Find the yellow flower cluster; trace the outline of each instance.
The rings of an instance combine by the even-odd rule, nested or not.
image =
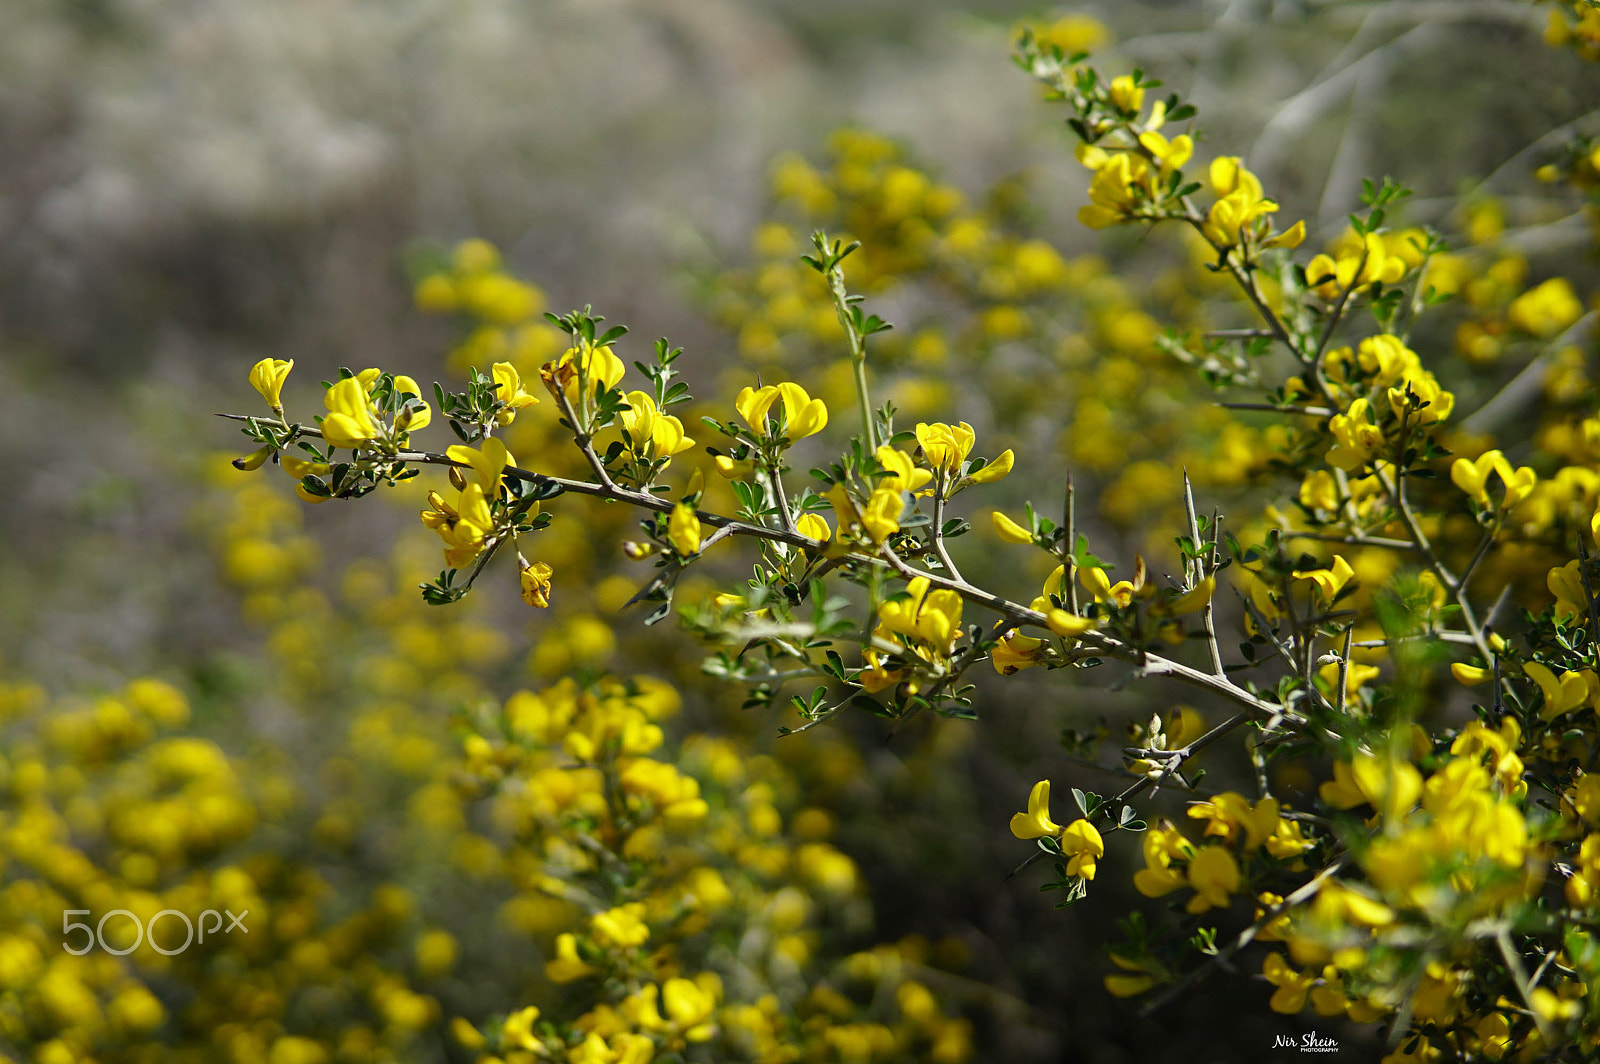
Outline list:
[[[563,334],[540,317],[546,305],[543,292],[505,271],[499,250],[482,239],[469,239],[457,245],[448,259],[419,279],[413,292],[417,308],[429,312],[459,315],[474,323],[464,340],[448,355],[447,367],[456,374],[502,362],[515,368],[525,377],[563,348]]]
[[[729,1061],[823,1061],[889,1058],[958,1063],[971,1054],[971,1025],[945,1011],[918,975],[927,964],[926,952],[889,946],[845,957],[831,951],[836,929],[859,919],[865,901],[856,864],[828,841],[835,818],[820,807],[799,808],[791,770],[728,739],[692,735],[680,748],[665,736],[680,701],[670,685],[648,678],[581,685],[571,680],[515,694],[456,733],[461,754],[451,756],[442,716],[430,719],[413,700],[438,697],[459,705],[482,704],[486,691],[474,674],[504,657],[504,641],[456,610],[418,614],[404,579],[369,561],[356,561],[345,575],[338,604],[323,599],[300,555],[310,556],[297,513],[263,486],[240,477],[226,484],[232,505],[211,507],[225,559],[236,543],[250,544],[233,568],[253,615],[268,626],[267,645],[299,698],[338,697],[346,677],[370,686],[348,712],[348,746],[329,755],[346,782],[357,764],[379,784],[387,773],[406,781],[404,846],[447,856],[446,871],[498,905],[497,921],[548,946],[527,974],[548,988],[496,1015],[491,1001],[453,1017],[427,989],[439,974],[473,962],[462,937],[423,923],[415,938],[416,973],[371,970],[374,990],[355,995],[428,1032],[447,1020],[455,1041],[485,1060],[648,1061],[698,1045]],[[319,810],[310,833],[340,849],[382,826],[383,803],[352,787]],[[320,1033],[292,1031],[266,1050],[307,1060],[367,1059]],[[358,964],[377,939],[349,937],[319,972]],[[161,685],[137,687],[159,714],[178,719]],[[373,1025],[373,1053],[395,1046],[403,1028]],[[409,930],[431,901],[423,896],[394,909]],[[396,935],[396,916],[362,918],[371,935]],[[741,942],[737,956],[717,954],[712,942]],[[398,907],[402,896],[386,888],[373,902]],[[476,477],[480,463],[464,452],[456,458]]]

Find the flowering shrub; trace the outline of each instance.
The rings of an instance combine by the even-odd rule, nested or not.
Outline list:
[[[834,135],[826,164],[780,156],[753,264],[708,278],[705,302],[744,360],[693,397],[692,359],[664,339],[643,350],[589,308],[559,316],[481,240],[430,261],[416,278],[415,303],[462,326],[446,364],[459,391],[379,368],[337,371],[316,395],[290,360],[263,359],[248,376],[267,413],[235,414],[251,444],[236,470],[283,469],[301,502],[395,497],[421,514],[388,558],[356,557],[330,581],[289,491],[212,462],[213,494],[196,517],[269,665],[237,685],[279,732],[315,735],[306,764],[271,744],[232,754],[207,698],[147,677],[85,699],[19,680],[0,691],[0,1041],[40,1060],[626,1062],[980,1060],[993,999],[949,976],[916,939],[877,944],[862,870],[836,837],[838,780],[863,773],[861,756],[818,724],[995,716],[988,695],[1138,679],[1157,700],[1120,742],[1078,712],[1055,770],[1017,799],[1009,836],[1033,843],[1020,870],[1063,905],[1110,894],[1131,908],[1101,970],[1105,991],[1153,1012],[1220,971],[1251,973],[1262,1007],[1367,1029],[1392,1060],[1586,1059],[1600,1038],[1600,952],[1590,935],[1600,894],[1600,642],[1593,309],[1581,264],[1528,262],[1507,239],[1505,206],[1470,198],[1445,226],[1407,224],[1407,189],[1369,181],[1347,231],[1323,234],[1286,211],[1240,157],[1204,150],[1192,105],[1137,69],[1108,75],[1086,61],[1106,33],[1081,17],[1022,34],[1016,56],[1077,137],[1089,229],[1174,232],[1147,278],[1061,253],[1035,233],[1014,184],[975,204],[886,139],[856,128]],[[694,669],[637,667],[618,641],[670,641],[601,619],[627,604],[652,624],[674,613],[705,648],[702,670],[795,733],[770,752],[740,724],[683,711]],[[1573,134],[1533,162],[1555,201],[1597,218],[1594,140]],[[537,684],[507,683],[511,628],[469,591],[500,570],[542,624],[525,658]],[[249,930],[168,953],[157,916],[243,911]],[[135,942],[108,923],[86,952],[56,951],[56,915],[121,913],[144,930]],[[1588,8],[1552,4],[1548,42],[1593,59]],[[1124,782],[1103,795],[1078,776],[1109,759]],[[610,554],[631,559],[637,579],[600,575]],[[877,314],[890,299],[910,317],[894,329]]]
[[[307,499],[350,498],[441,464],[452,486],[431,493],[422,521],[442,539],[447,569],[422,592],[434,604],[460,600],[496,553],[514,554],[524,600],[547,607],[561,577],[532,547],[565,493],[626,503],[643,517],[625,552],[657,570],[634,597],[663,618],[685,573],[727,537],[756,542],[754,578],[683,606],[684,619],[714,648],[708,667],[772,703],[784,682],[816,683],[790,702],[805,730],[855,706],[891,719],[972,713],[971,668],[1081,670],[1109,658],[1190,685],[1231,715],[1209,726],[1193,710],[1155,715],[1124,752],[1131,783],[1111,798],[1074,788],[1080,819],[1052,820],[1049,780],[1039,782],[1010,828],[1052,861],[1065,904],[1085,894],[1119,833],[1142,834],[1138,893],[1179,902],[1172,920],[1130,919],[1105,984],[1114,995],[1168,997],[1256,942],[1282,944],[1260,959],[1272,1009],[1386,1024],[1393,1059],[1532,1056],[1595,1044],[1597,952],[1584,927],[1599,875],[1588,799],[1595,737],[1582,721],[1600,702],[1600,647],[1588,547],[1600,540],[1596,484],[1580,448],[1594,422],[1577,409],[1547,406],[1539,430],[1491,448],[1489,402],[1463,423],[1451,375],[1525,346],[1561,350],[1571,400],[1590,395],[1575,340],[1589,318],[1567,277],[1527,285],[1519,260],[1450,253],[1439,231],[1389,225],[1409,194],[1401,184],[1368,182],[1349,230],[1320,253],[1300,257],[1305,237],[1237,156],[1215,155],[1195,178],[1194,108],[1139,71],[1107,78],[1052,41],[1024,33],[1016,59],[1065,108],[1090,180],[1085,226],[1181,226],[1207,269],[1230,282],[1246,325],[1170,331],[1165,351],[1229,397],[1237,482],[1270,472],[1295,509],[1270,505],[1225,531],[1220,512],[1201,513],[1183,477],[1176,575],[1159,580],[1142,557],[1115,583],[1077,524],[1071,483],[1061,519],[991,510],[994,534],[1056,563],[1030,602],[966,579],[950,542],[970,530],[954,500],[1005,478],[1019,463],[962,422],[897,423],[897,406],[872,403],[868,349],[889,326],[846,287],[849,263],[867,292],[923,275],[975,309],[970,342],[1012,340],[1046,324],[1075,270],[1047,245],[1010,237],[868,133],[841,134],[831,174],[786,157],[773,172],[784,209],[833,219],[865,244],[815,234],[805,256],[779,222],[759,234],[760,272],[727,277],[719,309],[752,359],[774,359],[785,343],[836,344],[849,356],[820,398],[799,382],[745,383],[727,412],[702,417],[710,462],[679,472],[698,446],[672,408],[692,402],[672,345],[659,340],[632,390],[615,328],[587,310],[531,324],[535,301],[477,244],[418,284],[419,304],[480,320],[457,361],[496,360],[455,394],[369,369],[329,385],[322,417],[286,418],[279,407],[280,364],[260,367],[257,385],[277,417],[246,419],[257,462],[286,458]],[[631,1060],[703,1035],[722,982],[710,976],[648,984],[641,972],[592,1012],[558,1018],[542,1038],[516,1019],[528,1049],[575,1038]],[[706,814],[699,787],[665,762],[638,760],[563,779],[553,805],[589,801],[601,823],[651,813],[620,848],[658,852],[665,831]],[[571,719],[564,755],[584,767],[607,745],[623,760],[654,750],[649,712],[606,711],[603,693],[588,714],[540,706],[531,732]],[[623,951],[649,942],[647,903],[592,914],[585,937],[560,940],[559,976],[629,964]],[[548,452],[495,434],[540,413],[524,382],[535,375],[583,466],[575,477],[512,456]],[[849,445],[797,487],[789,451],[827,428],[843,382],[857,411]],[[1199,790],[1201,752],[1243,734],[1261,795]],[[1169,818],[1149,826],[1133,801],[1166,787],[1193,791],[1188,834]],[[1465,292],[1454,350],[1418,353],[1445,301]],[[437,409],[461,441],[443,452],[415,450],[410,435]],[[1540,176],[1584,187],[1590,154],[1578,143]],[[916,333],[890,357],[942,361],[946,342],[939,331]],[[1234,933],[1216,920],[1251,898],[1255,915]],[[708,474],[728,482],[732,506],[708,508]],[[1236,614],[1246,641],[1227,652],[1219,619]],[[1090,379],[1116,373],[1082,354]],[[1575,32],[1555,13],[1553,43]]]

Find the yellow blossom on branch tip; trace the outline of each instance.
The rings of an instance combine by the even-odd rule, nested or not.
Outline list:
[[[1214,575],[1208,575],[1193,588],[1174,597],[1171,601],[1159,605],[1159,611],[1162,615],[1173,616],[1182,616],[1203,609],[1211,600],[1215,590],[1216,579]]]
[[[1108,91],[1108,96],[1113,105],[1126,114],[1136,115],[1141,111],[1145,95],[1144,87],[1139,87],[1131,75],[1121,75],[1112,79]]]
[[[716,1002],[714,997],[694,981],[680,977],[668,980],[662,987],[662,1003],[671,1022],[691,1043],[709,1040],[716,1029],[708,1023],[713,1014]]]
[[[962,422],[954,426],[942,423],[918,423],[915,428],[915,434],[924,459],[930,466],[949,475],[956,473],[969,454],[975,440],[974,432],[969,424]]]
[[[1128,152],[1120,152],[1108,156],[1102,151],[1098,157],[1088,154],[1082,157],[1085,164],[1096,166],[1089,190],[1090,203],[1078,211],[1079,222],[1090,228],[1100,229],[1137,217],[1149,194],[1150,166],[1144,157]]]
[[[552,394],[563,393],[568,401],[576,405],[580,399],[578,386],[580,373],[587,381],[589,399],[603,391],[616,388],[626,374],[626,367],[609,345],[597,347],[585,343],[580,346],[567,349],[558,360],[542,367],[541,377]]]
[[[1010,822],[1010,830],[1015,837],[1026,840],[1058,835],[1063,828],[1051,820],[1049,814],[1050,781],[1043,779],[1033,786],[1029,795],[1027,812],[1014,814]]]
[[[668,520],[668,540],[681,557],[689,557],[699,552],[702,540],[702,529],[701,524],[693,509],[683,502],[679,502],[675,506]]]
[[[265,358],[254,365],[249,374],[249,382],[262,396],[270,408],[277,412],[281,410],[281,393],[282,387],[289,373],[294,368],[294,361]]]

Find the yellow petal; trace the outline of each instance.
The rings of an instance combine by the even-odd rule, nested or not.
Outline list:
[[[1008,448],[980,470],[970,475],[969,480],[974,483],[989,483],[1001,480],[1011,472],[1014,466],[1014,455],[1012,450]]]
[[[1031,532],[1019,525],[1003,513],[997,510],[992,512],[991,518],[993,527],[1001,539],[1008,542],[1021,544],[1033,542],[1033,537]]]

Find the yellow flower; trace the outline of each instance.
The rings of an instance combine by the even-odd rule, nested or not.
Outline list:
[[[1196,892],[1185,908],[1191,914],[1199,914],[1210,910],[1227,906],[1229,894],[1238,890],[1241,882],[1240,870],[1232,854],[1221,846],[1211,845],[1198,849],[1188,863],[1187,876],[1189,884]]]
[[[545,965],[545,975],[553,982],[559,984],[568,983],[595,973],[597,969],[581,960],[578,954],[575,935],[569,933],[563,933],[557,937],[555,944],[556,956]]]
[[[1189,135],[1180,135],[1170,140],[1158,132],[1146,131],[1139,135],[1139,144],[1154,156],[1160,166],[1161,178],[1165,179],[1169,174],[1185,165],[1192,155],[1193,141]]]
[[[1318,922],[1330,926],[1351,925],[1370,928],[1389,926],[1397,917],[1392,908],[1332,878],[1324,882],[1312,907],[1313,914]]]
[[[266,358],[255,364],[249,375],[250,383],[262,396],[273,411],[281,415],[281,392],[283,384],[294,365],[294,361]]]
[[[910,597],[890,600],[881,604],[878,609],[879,623],[885,631],[929,645],[941,654],[946,654],[960,633],[963,601],[957,592],[943,589],[930,591],[930,583],[927,577],[917,577],[908,582],[906,590]]]
[[[1335,555],[1332,565],[1327,569],[1311,571],[1295,570],[1292,574],[1293,578],[1309,580],[1315,583],[1325,604],[1331,604],[1340,590],[1344,588],[1354,574],[1354,570],[1341,555]]]
[[[431,491],[427,495],[431,509],[422,511],[421,516],[424,525],[435,531],[444,542],[446,564],[457,569],[471,563],[483,549],[495,526],[482,488],[476,483],[470,483],[461,491],[455,507],[448,504],[439,493]]]
[[[1067,865],[1067,874],[1091,880],[1095,877],[1097,859],[1104,856],[1104,842],[1098,830],[1086,819],[1079,819],[1069,824],[1061,834],[1060,844],[1062,853],[1070,858]],[[1012,833],[1016,833],[1014,817]],[[1048,793],[1045,797],[1047,805]]]
[[[1079,209],[1079,222],[1090,228],[1099,229],[1137,217],[1148,192],[1147,183],[1150,176],[1150,164],[1142,157],[1125,151],[1106,157],[1102,152],[1089,189],[1090,204]]]
[[[497,387],[497,398],[507,404],[507,408],[496,415],[496,423],[503,426],[512,423],[518,411],[538,402],[538,398],[526,392],[518,372],[514,366],[507,362],[497,362],[492,365],[491,376]]]
[[[1422,778],[1415,767],[1403,761],[1394,761],[1359,752],[1350,763],[1334,762],[1334,780],[1322,783],[1318,792],[1322,800],[1337,809],[1347,809],[1366,803],[1391,816],[1399,815],[1414,806],[1422,791]]]
[[[650,938],[650,929],[644,921],[645,906],[635,901],[591,916],[590,923],[596,938],[601,944],[622,947],[641,946]]]
[[[1188,860],[1195,852],[1193,845],[1168,821],[1164,820],[1146,832],[1142,844],[1143,853],[1147,867],[1134,874],[1134,884],[1137,890],[1146,897],[1162,897],[1184,885],[1187,881],[1183,872],[1170,866],[1175,859]]]
[[[1110,958],[1114,965],[1123,971],[1105,975],[1103,982],[1108,992],[1115,997],[1122,998],[1136,996],[1152,988],[1156,983],[1155,977],[1148,972],[1145,966],[1112,953]]]
[[[1538,662],[1528,662],[1523,667],[1524,673],[1538,685],[1543,696],[1543,704],[1540,710],[1541,718],[1548,721],[1582,705],[1588,700],[1589,688],[1583,673],[1572,670],[1564,672],[1559,680],[1548,667]]]
[[[1192,804],[1187,811],[1191,818],[1209,821],[1205,831],[1206,836],[1220,836],[1225,843],[1233,844],[1239,841],[1242,830],[1245,850],[1255,850],[1274,834],[1279,822],[1279,807],[1276,799],[1268,797],[1253,805],[1238,792],[1225,792],[1208,801]]]
[[[367,385],[358,377],[340,379],[325,392],[325,407],[329,412],[322,420],[322,435],[330,445],[353,450],[377,439],[381,430],[373,414],[367,392]]]
[[[1586,614],[1588,607],[1588,597],[1579,568],[1579,561],[1575,559],[1562,566],[1553,568],[1547,573],[1547,588],[1556,599],[1554,612],[1557,619],[1564,620],[1574,616]]]
[[[527,1051],[543,1051],[543,1046],[533,1034],[533,1026],[541,1013],[537,1006],[529,1006],[506,1017],[501,1033],[502,1042],[511,1047]]]
[[[1356,694],[1365,683],[1376,678],[1380,673],[1378,666],[1351,661],[1346,667],[1345,684],[1345,694],[1347,698]],[[1330,662],[1318,668],[1317,675],[1332,691],[1338,683],[1339,663]]]
[[[909,455],[885,444],[877,448],[875,455],[879,463],[888,473],[879,482],[878,487],[889,489],[895,492],[916,492],[929,482],[933,475],[931,471],[917,467]]]
[[[1242,166],[1239,157],[1224,157],[1214,159],[1209,168],[1210,183],[1218,199],[1209,212],[1201,231],[1217,247],[1232,247],[1244,242],[1248,233],[1255,231],[1255,221],[1278,210],[1278,203],[1266,198],[1258,178]],[[1297,246],[1303,237],[1304,223],[1297,223],[1297,228],[1276,238],[1272,246]]]
[[[1277,987],[1268,1006],[1275,1012],[1290,1015],[1298,1013],[1305,1007],[1308,995],[1315,980],[1314,974],[1310,972],[1297,972],[1287,962],[1282,954],[1275,951],[1264,960],[1263,974],[1269,983]]]
[[[1346,472],[1354,472],[1369,462],[1384,443],[1382,431],[1369,417],[1370,405],[1365,397],[1353,401],[1346,413],[1335,415],[1329,421],[1329,430],[1335,441],[1335,446],[1328,451],[1325,457],[1330,464]]]
[[[828,409],[822,399],[812,399],[804,388],[791,382],[757,388],[744,387],[735,400],[735,408],[750,427],[760,433],[766,433],[769,413],[775,402],[782,401],[785,434],[793,441],[813,435],[825,428],[828,420]]]
[[[1039,653],[1044,641],[1039,638],[1025,636],[1017,632],[1012,632],[1002,639],[993,649],[991,653],[992,664],[996,672],[1002,675],[1011,675],[1021,670],[1040,664]]]
[[[786,435],[793,440],[809,437],[823,430],[828,423],[828,410],[822,399],[814,399],[799,385],[789,381],[776,386],[783,404],[786,427]]]
[[[669,517],[668,528],[668,539],[680,556],[689,557],[699,552],[702,539],[701,524],[693,509],[683,502],[678,502]]]
[[[620,421],[632,440],[635,454],[645,459],[674,456],[693,447],[695,441],[685,435],[684,427],[677,417],[660,412],[651,396],[641,391],[630,391],[624,396],[629,409],[620,411]]]
[[[947,475],[954,475],[965,460],[973,445],[975,437],[971,426],[964,421],[953,427],[942,423],[918,423],[915,428],[915,435],[927,464]]]
[[[1013,835],[1020,839],[1033,839],[1060,834],[1062,828],[1050,819],[1048,810],[1050,786],[1049,780],[1042,780],[1035,784],[1030,793],[1027,812],[1014,814],[1010,822],[1010,829]]]
[[[1095,619],[1082,617],[1059,608],[1050,608],[1045,610],[1047,627],[1055,634],[1069,640],[1077,639],[1095,627],[1099,622]]]
[[[801,514],[796,523],[796,528],[799,533],[813,539],[825,542],[829,541],[833,535],[826,519],[819,514],[811,513]]]
[[[259,469],[273,453],[273,446],[265,445],[247,455],[232,460],[233,467],[242,471],[253,471]]]
[[[1509,466],[1500,450],[1487,450],[1475,460],[1459,458],[1451,465],[1451,481],[1481,506],[1487,508],[1493,506],[1487,491],[1487,483],[1490,473],[1500,465]]]
[[[431,423],[431,407],[424,401],[419,407],[400,414],[396,420],[396,427],[403,432],[422,429]],[[397,396],[412,396],[421,399],[421,388],[414,379],[405,375],[394,375],[393,380],[394,389]]]
[[[968,480],[972,483],[990,483],[999,481],[1008,475],[1014,467],[1015,459],[1013,451],[1008,448],[993,460],[975,472],[969,475]]]
[[[750,460],[736,460],[726,455],[718,455],[713,457],[713,465],[717,474],[726,479],[737,479],[748,475],[755,467],[755,463]]]
[[[1182,616],[1203,609],[1211,600],[1215,590],[1215,575],[1208,575],[1193,588],[1176,596],[1168,602],[1158,604],[1151,611],[1162,616]]]
[[[1566,278],[1554,277],[1518,296],[1507,309],[1507,320],[1513,326],[1537,338],[1550,339],[1566,329],[1582,315],[1584,307]]]
[[[498,496],[504,471],[507,466],[516,464],[501,440],[492,437],[483,441],[479,449],[460,444],[450,446],[446,452],[448,458],[469,468],[472,472],[472,481],[481,488],[486,498],[492,499]]]
[[[1141,111],[1146,91],[1137,85],[1132,75],[1122,75],[1113,79],[1109,87],[1108,96],[1113,105],[1126,114],[1136,115]]]
[[[991,516],[992,524],[998,536],[1008,542],[1021,544],[1033,542],[1033,536],[1031,532],[1019,525],[1000,511],[993,511]]]
[[[758,432],[765,432],[768,413],[771,407],[778,397],[778,387],[769,385],[756,389],[747,386],[741,390],[735,401],[735,408],[750,427]]]
[[[1119,607],[1127,607],[1132,601],[1134,596],[1142,587],[1142,579],[1138,581],[1121,580],[1112,585],[1104,569],[1097,566],[1086,566],[1079,571],[1079,578],[1084,587],[1092,593],[1097,602],[1115,603]]]
[[[1396,417],[1402,417],[1408,410],[1416,423],[1433,424],[1448,418],[1453,409],[1454,395],[1443,389],[1432,375],[1425,372],[1419,375],[1409,377],[1398,386],[1388,388],[1386,393],[1390,406]]]
[[[556,363],[545,366],[543,375],[547,385],[553,391],[560,387],[569,402],[576,404],[579,400],[578,381],[580,373],[588,381],[588,392],[591,397],[603,391],[615,388],[626,374],[626,367],[609,345],[598,347],[584,345],[567,349]]]
[[[861,513],[860,521],[863,529],[872,543],[880,543],[899,530],[899,519],[903,506],[900,493],[894,489],[880,487],[874,491]]]
[[[546,562],[538,562],[530,565],[524,565],[520,572],[520,586],[522,599],[529,605],[538,608],[547,608],[550,603],[551,582],[553,573],[552,567]]]
[[[715,1027],[710,1022],[716,1003],[713,995],[693,981],[683,978],[668,979],[662,987],[662,1002],[673,1025],[691,1042],[701,1042],[709,1040],[715,1032]]]
[[[1395,284],[1403,278],[1408,268],[1405,258],[1389,252],[1382,235],[1369,233],[1359,240],[1352,239],[1338,253],[1337,259],[1325,254],[1314,256],[1305,268],[1308,284],[1325,299],[1336,300],[1343,293],[1376,283]]]

